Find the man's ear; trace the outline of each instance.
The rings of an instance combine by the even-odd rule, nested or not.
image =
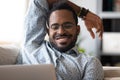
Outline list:
[[[77,35],[79,35],[80,31],[80,25],[77,25]]]

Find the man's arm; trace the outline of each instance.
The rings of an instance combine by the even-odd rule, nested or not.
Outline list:
[[[48,9],[48,5],[47,0],[30,0],[30,2],[28,10],[26,14],[24,25],[25,29],[24,41],[24,45],[23,45],[20,53],[17,59],[17,62],[15,63],[20,64],[38,64],[38,62],[35,56],[34,56],[35,54],[40,53],[39,50],[39,49],[43,42],[47,31],[46,26],[46,20]]]
[[[96,29],[96,33],[99,33],[99,38],[102,39],[103,30],[103,26],[102,21],[99,16],[98,16],[90,11],[89,11],[86,16],[83,17],[83,19],[85,23],[87,29],[92,37],[93,38],[95,38],[95,34],[92,29],[93,28],[95,28]],[[77,14],[80,12],[81,8],[75,4],[67,0],[67,3],[72,7],[74,7],[72,8],[76,11],[76,15]]]
[[[24,48],[29,54],[31,53],[39,47],[42,43],[46,34],[46,18],[48,10],[48,7],[47,0],[31,0],[28,10],[26,15],[24,25],[25,23],[25,35]]]

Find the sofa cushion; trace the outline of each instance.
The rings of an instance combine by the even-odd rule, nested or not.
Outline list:
[[[17,57],[19,53],[19,48],[17,46],[10,44],[8,45],[0,45],[0,65],[4,65],[15,64],[16,62]]]

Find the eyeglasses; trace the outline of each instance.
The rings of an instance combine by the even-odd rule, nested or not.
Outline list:
[[[57,30],[61,27],[66,30],[72,29],[72,27],[76,26],[72,23],[68,22],[66,23],[62,23],[64,24],[60,25],[56,23],[57,24],[53,24],[49,27],[52,28],[50,29]]]

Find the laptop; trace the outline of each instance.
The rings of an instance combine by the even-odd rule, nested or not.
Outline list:
[[[56,76],[54,66],[51,64],[41,64],[37,65],[4,65],[2,66],[1,64],[0,69],[0,80],[56,80]]]

